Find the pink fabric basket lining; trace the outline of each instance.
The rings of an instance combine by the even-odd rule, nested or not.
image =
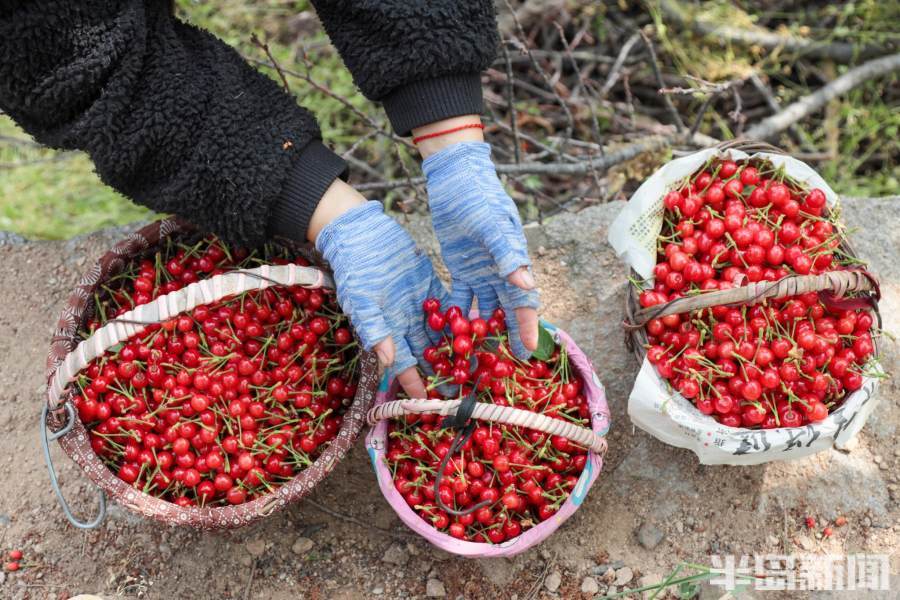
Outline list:
[[[380,421],[366,436],[366,446],[376,474],[380,490],[402,521],[414,531],[436,546],[448,552],[469,557],[506,557],[518,554],[536,545],[548,537],[577,510],[602,469],[603,458],[593,451],[589,452],[589,459],[571,495],[552,518],[533,527],[514,539],[496,545],[492,544],[463,541],[435,529],[414,512],[394,486],[391,474],[384,459],[388,422]],[[591,427],[596,434],[605,435],[610,425],[610,415],[603,387],[593,370],[590,360],[566,333],[550,325],[544,324],[560,344],[567,349],[572,366],[582,381],[591,416]],[[380,389],[376,397],[375,405],[394,399],[399,386],[395,381],[386,389]]]

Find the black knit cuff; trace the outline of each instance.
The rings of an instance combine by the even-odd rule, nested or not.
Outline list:
[[[482,113],[483,109],[482,88],[479,73],[450,75],[411,83],[394,90],[381,101],[396,133],[401,136],[408,136],[412,129],[444,119],[457,116]]]
[[[345,178],[349,167],[342,158],[330,150],[320,140],[313,140],[304,148],[286,176],[280,197],[273,206],[268,223],[268,231],[270,235],[277,235],[304,242],[311,217],[323,195],[337,177]]]

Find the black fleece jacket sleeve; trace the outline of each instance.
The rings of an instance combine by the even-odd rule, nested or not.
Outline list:
[[[128,197],[161,213],[175,213],[233,242],[255,245],[272,233],[304,240],[309,220],[326,188],[347,170],[345,162],[322,144],[314,117],[270,79],[250,67],[236,52],[209,33],[175,19],[170,0],[0,0],[0,107],[39,142],[57,148],[84,150],[90,155],[102,180]],[[364,95],[383,102],[396,131],[405,135],[415,126],[462,114],[482,112],[479,74],[494,58],[498,40],[493,5],[489,0],[316,0],[319,15]]]
[[[453,116],[481,113],[483,108],[480,75],[495,58],[499,41],[494,4],[491,0],[311,0],[324,26],[359,88],[367,98],[382,102],[394,128],[399,135],[408,135],[413,128]]]
[[[159,212],[179,214],[203,228],[238,243],[255,245],[273,230],[304,239],[309,217],[328,185],[347,168],[343,161],[324,147],[315,119],[273,81],[249,66],[235,51],[208,33],[173,18],[170,0],[28,0],[0,0],[0,107],[40,142],[53,147],[84,150],[90,155],[102,180],[128,197]]]

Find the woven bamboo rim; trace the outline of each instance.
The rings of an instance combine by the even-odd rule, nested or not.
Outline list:
[[[566,421],[546,415],[511,407],[476,401],[471,417],[476,419],[489,422],[523,427],[543,432],[549,435],[561,436],[578,445],[589,449],[597,454],[604,455],[608,446],[605,438],[598,435],[591,429]],[[371,427],[382,420],[403,417],[409,415],[434,414],[444,416],[455,415],[461,404],[462,400],[416,399],[388,401],[370,409],[367,414],[367,421]]]
[[[182,313],[203,305],[215,303],[227,297],[250,291],[262,290],[272,286],[291,286],[300,285],[311,289],[334,286],[331,276],[316,268],[289,264],[285,265],[265,265],[253,269],[230,271],[205,280],[195,282],[179,290],[160,296],[153,301],[139,306],[102,326],[70,352],[53,375],[47,390],[47,402],[51,410],[57,410],[65,400],[66,388],[93,360],[102,355],[109,349],[130,338],[141,333],[151,326],[160,324]]]
[[[877,278],[866,269],[845,269],[814,275],[790,275],[775,281],[760,281],[726,290],[703,292],[693,296],[679,298],[647,308],[641,307],[638,301],[639,293],[634,286],[630,286],[625,301],[625,318],[623,325],[626,332],[626,343],[639,361],[643,360],[648,339],[645,326],[650,320],[673,314],[680,314],[722,305],[751,305],[774,299],[815,292],[826,300],[839,302],[849,293],[860,293],[865,295],[859,300],[874,311],[880,326],[881,318],[877,304],[880,299],[880,290]],[[764,142],[744,139],[735,139],[718,144],[714,147],[722,151],[737,150],[749,153],[762,152],[786,155],[783,150]],[[839,248],[850,257],[859,258],[848,239],[842,238]],[[633,270],[631,275],[639,277]]]
[[[849,292],[876,292],[877,297],[878,284],[873,275],[863,270],[846,270],[844,271],[832,271],[816,275],[788,276],[776,281],[761,281],[730,289],[707,292],[675,299],[671,301],[650,307],[630,310],[625,324],[626,328],[640,328],[646,325],[650,320],[668,315],[686,313],[722,305],[756,304],[768,299],[800,295],[811,292],[829,292],[837,298],[842,298]]]

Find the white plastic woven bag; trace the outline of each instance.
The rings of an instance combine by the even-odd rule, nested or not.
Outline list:
[[[669,386],[645,357],[629,398],[628,413],[635,424],[667,444],[692,450],[703,464],[747,465],[802,457],[833,446],[842,447],[860,431],[876,404],[877,378],[866,377],[861,388],[847,397],[842,405],[821,422],[801,427],[760,430],[726,427],[698,411],[694,405]],[[830,208],[836,206],[839,197],[822,178],[807,164],[786,155],[762,152],[750,155],[737,149],[721,150],[713,148],[701,151],[669,162],[647,179],[633,195],[610,228],[609,241],[619,256],[642,278],[651,281],[656,260],[656,242],[663,224],[663,197],[672,185],[697,171],[712,158],[728,156],[734,160],[761,158],[783,167],[787,175],[804,184],[824,191]]]

